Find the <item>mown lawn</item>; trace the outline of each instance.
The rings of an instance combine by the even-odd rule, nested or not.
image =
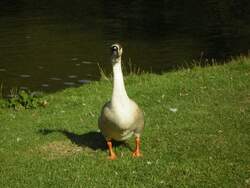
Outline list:
[[[243,57],[224,65],[203,68],[197,67],[159,75],[149,74],[133,75],[126,78],[126,86],[129,96],[135,100],[145,112],[146,125],[142,140],[143,158],[132,158],[132,150],[134,146],[134,139],[130,139],[127,144],[117,143],[115,149],[118,158],[115,162],[107,160],[107,152],[105,143],[97,128],[97,120],[102,105],[110,98],[113,84],[109,81],[94,82],[79,88],[69,89],[45,96],[44,100],[48,101],[48,107],[29,110],[16,110],[0,107],[0,187],[154,187],[250,187],[250,59]]]

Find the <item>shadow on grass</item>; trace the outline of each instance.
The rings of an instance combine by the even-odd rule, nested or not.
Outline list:
[[[106,142],[104,138],[100,132],[91,131],[83,134],[77,134],[64,129],[51,129],[43,128],[45,129],[40,129],[39,132],[40,133],[43,135],[47,135],[53,133],[60,133],[64,135],[73,143],[81,147],[87,147],[93,150],[99,150],[99,149],[103,150],[107,150],[107,147]],[[127,142],[122,142],[112,141],[114,147],[116,147],[122,145],[132,151],[132,149]]]

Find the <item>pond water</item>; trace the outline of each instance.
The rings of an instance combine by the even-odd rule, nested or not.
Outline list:
[[[211,0],[197,1],[193,0],[185,1],[176,0],[172,1],[168,0],[148,1],[135,0],[129,2],[124,0],[116,1],[94,0],[90,1],[72,0],[45,0],[41,1],[33,0],[19,0],[13,1],[1,0],[0,5],[0,82],[4,95],[7,95],[11,88],[27,88],[31,90],[40,90],[50,92],[56,91],[66,87],[78,86],[100,78],[98,63],[107,71],[111,72],[111,66],[109,62],[109,46],[114,42],[119,41],[124,47],[124,61],[131,63],[143,70],[158,73],[165,72],[194,60],[215,59],[222,60],[242,54],[247,54],[250,48],[250,0],[244,0]]]

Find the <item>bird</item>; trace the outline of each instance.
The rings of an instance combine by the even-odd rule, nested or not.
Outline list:
[[[133,157],[141,157],[142,155],[140,148],[141,139],[141,135],[144,129],[144,116],[143,112],[139,107],[133,100],[129,98],[126,91],[123,77],[122,66],[122,61],[123,47],[118,43],[114,43],[116,44],[111,45],[111,62],[113,70],[113,88],[111,100],[105,103],[102,107],[98,122],[98,126],[107,143],[109,154],[108,159],[113,160],[117,158],[116,154],[113,150],[112,143],[113,140],[118,141],[124,141],[128,140],[131,136],[135,136],[135,148],[133,152]]]

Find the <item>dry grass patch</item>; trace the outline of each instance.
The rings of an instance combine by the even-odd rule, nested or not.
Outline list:
[[[74,144],[73,145],[70,141],[66,141],[62,140],[64,141],[54,141],[50,143],[48,143],[39,147],[37,152],[45,158],[49,160],[57,159],[58,158],[67,157],[81,153],[83,150],[83,148]]]

